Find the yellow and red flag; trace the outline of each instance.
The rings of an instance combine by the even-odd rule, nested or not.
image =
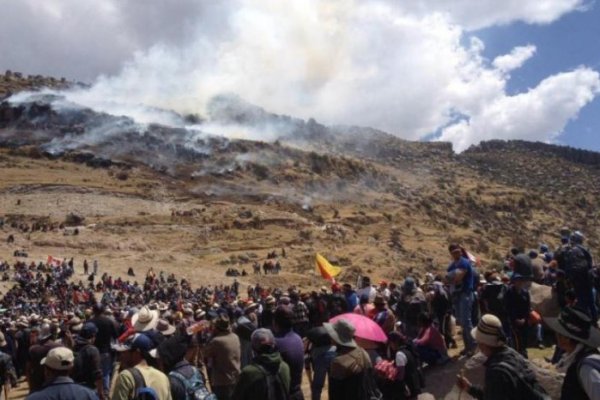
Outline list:
[[[331,265],[324,257],[317,253],[316,254],[315,263],[317,272],[325,279],[335,283],[335,277],[340,273],[342,269],[340,267]]]

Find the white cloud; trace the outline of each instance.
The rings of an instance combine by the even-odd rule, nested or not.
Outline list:
[[[536,51],[536,47],[532,45],[523,46],[515,47],[509,54],[503,55],[497,57],[493,60],[492,65],[502,72],[506,73],[519,68],[523,65],[525,61],[532,57]]]
[[[498,127],[489,131],[502,137],[527,137],[529,131],[519,130],[519,113],[505,111],[517,97],[523,106],[554,110],[549,122],[540,117],[530,131],[543,132],[545,140],[553,138],[597,93],[594,79],[575,80],[576,88],[545,98],[533,95],[542,85],[527,93],[510,97],[505,90],[510,71],[517,69],[536,52],[534,44],[518,47],[490,62],[482,57],[484,43],[476,37],[467,37],[469,30],[519,20],[531,23],[548,23],[581,6],[581,0],[508,0],[499,2],[488,0],[426,0],[403,2],[395,0],[234,0],[226,2],[200,2],[196,0],[140,2],[108,0],[99,3],[79,0],[47,0],[41,8],[36,0],[8,2],[0,16],[0,68],[88,79],[104,73],[91,90],[72,94],[71,100],[109,112],[131,115],[146,122],[154,118],[164,122],[165,115],[145,112],[141,104],[187,112],[202,112],[213,95],[231,92],[270,111],[306,118],[313,117],[324,123],[372,126],[409,139],[418,139],[432,132],[443,130],[442,138],[454,141],[459,150],[487,136],[481,133],[495,123],[487,118],[507,119],[506,132]],[[463,115],[469,122],[455,123],[455,115]],[[553,82],[560,74],[544,81]],[[583,101],[580,93],[590,94]]]
[[[463,0],[416,0],[408,1],[388,0],[408,13],[419,15],[426,15],[432,12],[440,12],[446,14],[451,22],[458,24],[469,30],[479,29],[495,25],[507,24],[516,21],[520,21],[532,24],[548,24],[558,19],[563,15],[572,11],[584,8],[585,0]]]
[[[536,141],[550,141],[554,139],[562,132],[568,121],[576,117],[580,109],[590,102],[594,97],[600,93],[600,73],[586,68],[579,68],[573,71],[562,73],[546,78],[536,87],[525,93],[512,96],[500,95],[492,102],[488,104],[468,119],[460,121],[444,129],[440,140],[453,142],[455,151],[463,151],[470,145],[484,140],[495,139],[522,139]]]

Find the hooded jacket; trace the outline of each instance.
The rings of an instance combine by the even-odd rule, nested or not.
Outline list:
[[[288,365],[283,361],[279,352],[260,354],[253,359],[252,363],[243,368],[238,382],[234,390],[233,400],[268,399],[266,372],[270,374],[278,374],[287,394],[289,395],[290,385],[290,370]]]

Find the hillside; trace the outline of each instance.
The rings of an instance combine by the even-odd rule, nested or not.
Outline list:
[[[440,272],[446,267],[448,241],[459,241],[483,260],[485,267],[496,267],[511,246],[536,247],[542,242],[557,245],[559,228],[565,225],[584,231],[595,255],[600,243],[597,225],[600,156],[596,153],[544,144],[521,142],[486,142],[456,156],[448,143],[409,142],[373,129],[341,126],[327,127],[313,120],[306,121],[269,113],[233,97],[216,98],[207,116],[177,116],[184,123],[192,121],[193,127],[143,126],[126,117],[115,117],[88,109],[59,107],[61,96],[44,94],[16,103],[0,102],[0,164],[4,177],[0,184],[0,207],[4,221],[0,254],[9,260],[15,248],[28,250],[30,259],[45,259],[48,255],[77,258],[75,262],[97,258],[107,270],[123,276],[130,265],[141,273],[151,266],[184,275],[196,284],[227,282],[226,268],[250,271],[253,261],[262,262],[269,251],[285,249],[282,275],[260,278],[267,285],[299,285],[306,288],[322,285],[322,279],[313,276],[312,258],[317,251],[346,268],[342,280],[355,282],[357,274],[368,274],[377,279],[400,280],[409,273]],[[271,142],[218,137],[205,131],[208,123],[278,133]],[[76,236],[70,228],[58,229],[71,212],[85,219]],[[54,224],[57,228],[48,232],[31,231],[32,225]],[[239,278],[245,285],[257,282],[254,276]],[[12,233],[16,243],[8,245],[4,239]]]

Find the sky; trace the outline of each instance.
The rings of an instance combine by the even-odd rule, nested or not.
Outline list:
[[[396,0],[177,0],[0,0],[4,9],[0,17],[0,69],[60,77],[92,83],[91,89],[69,93],[69,99],[89,107],[150,122],[158,113],[140,113],[140,108],[155,107],[204,114],[211,98],[222,93],[234,93],[268,111],[317,120],[324,123],[375,127],[406,139],[451,141],[456,152],[487,139],[520,139],[562,144],[600,151],[600,5],[594,0],[419,0],[404,2]]]

